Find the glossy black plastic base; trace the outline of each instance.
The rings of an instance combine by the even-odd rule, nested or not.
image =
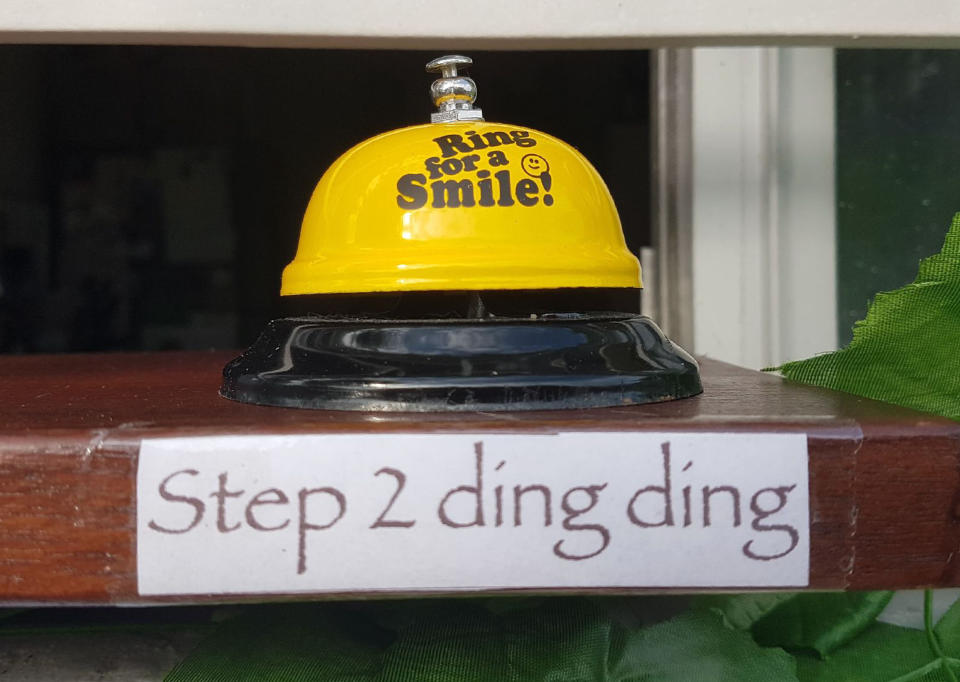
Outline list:
[[[648,317],[610,314],[584,315],[568,314],[532,318],[467,320],[364,320],[316,317],[286,318],[272,321],[252,347],[225,367],[221,395],[230,399],[264,405],[318,409],[378,411],[501,411],[585,408],[658,402],[691,396],[702,392],[697,363],[684,351],[670,342]]]

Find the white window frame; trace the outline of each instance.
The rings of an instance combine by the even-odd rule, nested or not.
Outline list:
[[[833,52],[832,48],[698,48],[656,50],[653,54],[653,249],[644,253],[645,279],[644,308],[674,339],[692,351],[747,367],[764,368],[837,348],[834,87]]]
[[[694,350],[748,367],[762,368],[837,348],[835,170],[835,120],[833,50],[828,48],[723,48],[692,51],[692,257]]]

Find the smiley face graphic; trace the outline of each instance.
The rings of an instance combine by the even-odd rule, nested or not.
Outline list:
[[[521,161],[521,168],[529,175],[533,177],[539,177],[544,173],[549,171],[549,164],[545,158],[537,154],[526,154]]]

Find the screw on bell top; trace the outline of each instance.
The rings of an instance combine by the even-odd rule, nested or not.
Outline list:
[[[484,121],[482,110],[473,106],[477,96],[477,85],[471,78],[458,74],[458,68],[464,68],[472,64],[472,58],[460,55],[446,55],[432,60],[425,66],[428,73],[440,73],[442,77],[433,82],[430,89],[432,99],[438,111],[431,114],[431,123],[438,123],[464,121]]]

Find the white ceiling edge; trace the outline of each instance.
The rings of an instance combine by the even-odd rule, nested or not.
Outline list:
[[[747,45],[756,44],[860,46],[890,45],[960,47],[960,2],[953,0],[804,0],[638,0],[494,0],[454,3],[438,0],[70,0],[3,0],[0,4],[0,43],[71,43],[172,44],[347,48],[495,49],[512,48],[640,48],[673,45]]]

